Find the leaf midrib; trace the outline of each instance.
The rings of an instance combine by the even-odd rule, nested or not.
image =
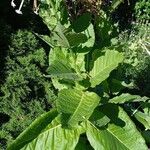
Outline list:
[[[120,140],[122,139],[120,139],[112,132],[107,128],[106,130],[110,133],[121,143],[122,143],[127,149],[132,150],[130,149],[125,145],[127,144],[125,144]]]
[[[129,150],[132,150],[130,149],[118,138],[117,137],[114,133],[113,133],[107,128],[105,129],[111,134],[121,143]],[[91,123],[93,122],[87,121],[90,122],[91,125],[99,132],[101,131],[93,124]]]
[[[109,68],[111,68],[115,66],[119,66],[117,65],[122,61],[118,61],[118,63],[117,62],[110,65],[106,65],[108,66],[106,67],[100,71],[95,75],[95,73],[93,73],[94,75],[95,76],[90,79],[92,79],[96,77],[97,75],[98,77],[101,72],[107,72],[105,71]],[[90,75],[93,71],[94,69],[94,67],[90,73]]]
[[[49,131],[61,126],[61,124],[58,124],[58,125],[49,129],[42,132],[35,138],[33,140],[37,139],[38,137],[46,133],[46,132],[50,132]],[[22,145],[21,144],[26,142],[30,140],[25,140],[27,141],[24,141],[18,145]],[[27,143],[30,144],[30,143],[31,142]],[[28,144],[24,145],[25,146]],[[23,148],[23,147],[22,146],[22,148]]]
[[[76,113],[80,107],[80,106],[82,103],[84,95],[83,91],[82,94],[81,99],[76,109],[71,117],[70,116],[69,122],[74,119],[72,119],[76,114]]]

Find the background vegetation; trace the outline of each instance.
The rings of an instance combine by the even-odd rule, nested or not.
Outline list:
[[[50,35],[50,32],[39,16],[33,14],[32,9],[30,4],[25,4],[24,11],[22,16],[16,14],[8,1],[3,0],[0,5],[0,80],[0,125],[0,149],[5,149],[9,143],[11,143],[36,117],[45,112],[50,110],[55,104],[53,103],[57,96],[57,90],[54,88],[50,78],[46,77],[48,64],[49,47],[38,37],[34,33]],[[107,18],[103,21],[101,17],[97,22],[101,21],[104,25],[103,26],[95,25],[96,39],[95,48],[105,49],[105,47],[114,48],[121,52],[125,52],[125,57],[124,64],[120,65],[116,71],[112,72],[112,76],[118,75],[114,80],[124,81],[125,88],[121,89],[121,93],[127,91],[130,93],[150,97],[150,54],[148,53],[150,41],[150,2],[145,0],[131,1],[125,1],[122,3],[111,13],[107,11],[112,3],[106,0],[102,4],[102,9],[107,13]],[[91,9],[94,16],[100,8],[93,8],[92,5],[86,5],[86,9]],[[81,7],[77,7],[78,12],[77,16],[86,11],[84,7],[80,4],[78,5]],[[137,123],[140,130],[144,131],[143,134],[144,138],[149,133],[148,129],[146,133],[142,124]],[[134,103],[131,107],[136,109],[139,105]],[[70,10],[70,15],[72,20],[74,19],[74,15]],[[102,87],[97,87],[95,92],[98,92]],[[147,141],[148,145],[150,142],[149,137]],[[109,93],[113,98],[113,93]],[[125,104],[125,109],[129,109]],[[71,7],[69,2],[67,6]]]

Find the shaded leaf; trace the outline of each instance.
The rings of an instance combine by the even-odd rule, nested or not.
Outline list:
[[[62,83],[58,78],[53,78],[51,79],[54,87],[60,91],[60,90],[64,89],[73,88],[74,84],[71,82],[69,82],[69,84]]]
[[[94,111],[89,120],[95,125],[99,127],[102,127],[106,125],[110,122],[110,119],[98,109],[100,108],[98,106]]]
[[[35,33],[35,35],[39,38],[44,42],[50,46],[51,47],[55,46],[54,45],[54,43],[50,37],[51,36],[44,35],[40,35]]]
[[[81,134],[78,144],[76,146],[75,150],[94,150],[88,142],[85,134],[83,134],[82,136]]]
[[[81,44],[81,43],[85,43],[87,40],[87,38],[85,34],[81,33],[68,33],[66,36],[67,39],[71,47],[72,46],[77,46]]]
[[[83,31],[87,29],[91,22],[91,17],[92,17],[90,13],[84,13],[83,15],[78,17],[73,23],[72,26],[75,32],[78,33]]]
[[[150,144],[150,130],[146,130],[148,131],[144,131],[143,130],[142,135],[146,141],[146,143]]]
[[[82,45],[82,49],[85,51],[84,49],[89,48],[92,48],[95,42],[95,36],[94,27],[91,23],[88,28],[86,28],[88,29],[83,32],[87,37],[88,40],[84,43]],[[89,49],[89,50],[90,50],[91,49]]]
[[[118,79],[113,79],[112,75],[111,77],[112,77],[109,81],[108,79],[109,87],[110,91],[114,94],[116,95],[117,94],[122,90],[126,88],[126,87],[122,85],[122,81],[116,80]],[[114,75],[117,75],[117,78],[119,76],[118,73]]]

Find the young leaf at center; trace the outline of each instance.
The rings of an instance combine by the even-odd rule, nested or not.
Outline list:
[[[95,108],[98,104],[100,99],[98,95],[92,92],[86,92],[74,89],[64,89],[59,92],[57,103],[57,107],[59,112],[62,113],[62,117],[67,116],[67,122],[68,126],[75,127],[78,123],[79,122],[84,120],[84,118],[88,119],[91,115],[93,112]]]

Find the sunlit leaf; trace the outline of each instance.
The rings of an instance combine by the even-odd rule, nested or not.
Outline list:
[[[139,132],[136,128],[134,124],[123,109],[119,107],[118,108],[118,120],[116,117],[116,122],[109,123],[105,128],[98,128],[89,122],[87,122],[87,136],[90,143],[95,150],[135,150],[139,149],[146,150],[148,149],[143,138]],[[109,111],[113,110],[113,106],[109,106],[111,107],[107,107],[103,108],[109,110]],[[113,117],[113,114],[112,115]]]
[[[80,134],[82,133],[82,127],[78,127],[77,129],[71,129],[73,130],[67,129],[63,129],[60,123],[55,119],[38,137],[29,143],[24,146],[21,150],[61,150],[74,150],[78,142]]]
[[[94,87],[99,84],[107,78],[108,78],[109,75],[111,71],[115,69],[118,65],[120,63],[123,61],[123,54],[113,50],[110,50],[106,51],[105,55],[98,58],[94,63],[93,69],[91,70],[89,74],[90,74],[91,78],[90,77],[91,86]]]
[[[145,97],[142,97],[138,95],[132,95],[128,93],[124,93],[119,96],[117,96],[109,100],[110,103],[114,103],[118,104],[116,103],[122,104],[126,102],[138,102],[142,101],[143,102],[147,100],[149,98]]]
[[[100,99],[98,95],[92,92],[84,92],[79,90],[71,89],[66,89],[68,90],[63,90],[59,92],[57,103],[57,105],[58,111],[64,114],[64,116],[68,116],[67,119],[67,124],[70,126],[75,126],[79,123],[78,122],[82,121],[86,118],[89,118],[97,105],[98,105]]]
[[[53,111],[50,111],[44,114],[38,118],[23,132],[19,135],[16,139],[8,148],[8,150],[17,150],[21,149],[24,145],[28,143],[34,139],[40,134],[41,134],[43,129],[45,129],[47,125],[51,123],[51,122],[58,114],[56,110],[51,110]]]

